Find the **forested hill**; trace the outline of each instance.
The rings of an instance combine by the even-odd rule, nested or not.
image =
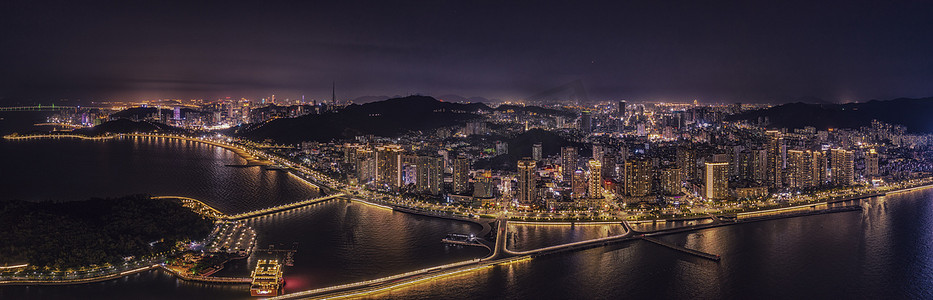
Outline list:
[[[132,256],[139,257],[164,251],[174,246],[176,241],[204,239],[209,233],[214,223],[174,201],[163,199],[151,199],[147,196],[137,195],[110,199],[95,199],[57,203],[39,203],[11,200],[0,201],[0,248],[0,258],[9,262],[27,262],[33,266],[47,266],[60,269],[77,268],[97,264],[122,262],[123,257]]]

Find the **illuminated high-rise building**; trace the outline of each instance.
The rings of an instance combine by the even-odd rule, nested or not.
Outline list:
[[[826,180],[826,162],[825,155],[820,151],[787,150],[787,155],[786,182],[786,186],[796,188],[804,188],[821,186]]]
[[[586,172],[581,169],[576,169],[573,174],[571,184],[571,196],[575,199],[586,198],[587,194],[587,179]]]
[[[361,147],[358,145],[346,143],[340,148],[342,149],[344,153],[343,158],[343,162],[349,164],[353,163],[356,161],[356,157],[357,149]]]
[[[540,161],[542,160],[543,152],[543,148],[542,143],[534,143],[532,149],[532,159],[536,161]]]
[[[802,188],[814,186],[813,173],[813,164],[811,151],[793,150],[787,150],[786,186],[793,188]]]
[[[866,177],[876,176],[880,175],[879,162],[879,156],[878,152],[874,149],[869,149],[865,155],[865,173]]]
[[[604,156],[606,152],[606,147],[600,144],[592,144],[593,159],[602,162]]]
[[[643,197],[649,195],[652,189],[653,173],[651,160],[644,158],[636,158],[625,161],[624,166],[624,195],[631,197]]]
[[[686,181],[693,181],[696,177],[696,153],[694,149],[685,147],[678,147],[676,151],[676,161],[677,167],[681,170],[682,174],[682,179]]]
[[[728,181],[729,163],[725,162],[707,162],[705,165],[705,177],[704,196],[710,200],[720,200],[728,197]]]
[[[363,184],[372,182],[376,180],[377,166],[376,154],[373,150],[365,148],[356,148],[355,162],[358,181]]]
[[[613,178],[617,176],[616,163],[617,165],[616,154],[610,151],[608,151],[603,154],[602,160],[601,158],[600,162],[602,165],[602,169],[601,171],[602,179]],[[610,150],[610,147],[605,149]]]
[[[589,178],[588,193],[589,197],[595,199],[602,198],[602,177],[601,173],[602,165],[600,161],[593,159],[588,162],[589,170]]]
[[[812,165],[811,169],[813,182],[812,186],[822,186],[826,184],[828,180],[828,173],[827,171],[828,167],[826,153],[822,151],[811,151],[812,157],[811,159]]]
[[[830,159],[831,163],[831,173],[832,183],[836,185],[850,185],[854,183],[854,153],[848,150],[837,148],[830,151],[831,155]]]
[[[535,198],[536,176],[535,172],[536,168],[536,164],[535,161],[529,158],[523,158],[517,162],[518,176],[518,186],[516,195],[519,203],[525,205],[533,205]]]
[[[573,173],[577,167],[577,149],[574,147],[567,146],[569,147],[561,147],[561,159],[562,175],[565,181],[572,179]]]
[[[376,178],[377,182],[387,185],[390,187],[395,188],[401,186],[401,156],[402,150],[400,146],[396,145],[388,145],[376,147],[376,157],[377,169]]]
[[[767,151],[763,149],[754,149],[740,151],[737,158],[737,176],[739,179],[762,184],[766,182],[768,161],[767,158]]]
[[[416,187],[419,192],[437,195],[441,193],[443,184],[443,160],[441,157],[429,156],[418,156],[417,159],[416,174],[417,172]]]
[[[660,174],[660,181],[662,193],[666,195],[676,195],[681,194],[682,178],[682,173],[680,169],[676,167],[669,167],[661,170]]]
[[[453,192],[457,194],[462,194],[468,192],[469,186],[469,171],[470,165],[468,159],[464,157],[457,157],[452,160],[452,178]]]
[[[783,179],[784,155],[784,142],[783,135],[780,131],[772,130],[765,132],[768,138],[767,157],[768,161],[766,174],[767,180],[771,187],[776,188],[784,186]]]

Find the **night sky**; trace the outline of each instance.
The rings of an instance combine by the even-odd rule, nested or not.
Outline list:
[[[933,1],[736,1],[644,1],[621,4],[564,2],[390,1],[292,1],[288,2],[254,1],[199,3],[160,1],[116,2],[3,0],[0,9],[0,100],[7,104],[30,99],[134,100],[164,98],[269,97],[330,99],[331,82],[336,81],[338,98],[347,99],[370,95],[454,95],[507,99],[527,97],[574,80],[581,80],[593,100],[614,99],[719,102],[781,102],[817,98],[832,102],[933,96]]]

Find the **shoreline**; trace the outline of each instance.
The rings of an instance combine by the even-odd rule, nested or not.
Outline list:
[[[266,160],[250,154],[248,150],[234,144],[222,143],[195,137],[191,137],[178,135],[156,134],[135,133],[128,134],[120,134],[121,136],[155,138],[160,138],[182,140],[206,144],[222,148],[233,152],[241,158],[247,161],[247,164],[243,165],[233,165],[230,167],[246,167],[272,165],[271,161]]]
[[[226,149],[232,151],[240,157],[247,161],[247,165],[231,165],[234,167],[243,167],[262,166],[271,164],[271,162],[257,157],[251,154],[245,149],[237,145],[217,142],[194,137],[164,134],[136,133],[126,133],[124,134],[115,134],[96,136],[90,136],[78,134],[34,134],[24,135],[12,134],[3,136],[4,139],[13,140],[50,139],[69,138],[87,140],[108,140],[120,137],[136,137],[159,138],[183,140],[206,144]]]
[[[114,280],[142,272],[154,270],[161,270],[166,272],[181,280],[207,283],[222,284],[246,284],[251,283],[252,279],[248,278],[217,277],[203,276],[188,276],[178,273],[159,264],[148,266],[113,274],[103,275],[96,277],[78,279],[62,280],[10,280],[0,281],[0,286],[62,286],[95,283]]]
[[[121,136],[146,137],[176,139],[202,143],[223,148],[232,151],[248,161],[259,161],[264,165],[274,164],[272,160],[253,155],[246,149],[238,145],[217,142],[196,137],[164,134],[131,133],[129,134],[121,134],[98,138],[72,134],[68,135],[28,135],[12,137],[8,135],[3,137],[10,139],[51,138],[62,136],[92,139],[106,139]],[[638,224],[644,222],[667,222],[701,220],[717,216],[751,212],[774,209],[782,209],[798,205],[784,207],[770,208],[728,213],[716,212],[708,216],[654,219],[631,220],[625,219],[588,220],[584,219],[578,220],[559,219],[551,221],[545,220],[520,218],[510,217],[510,222],[521,222],[529,225],[538,224],[571,225],[579,225],[603,223],[613,223],[626,222]],[[414,208],[395,205],[386,205],[346,195],[349,200],[365,203],[380,208],[390,208],[397,211],[425,216],[477,223],[481,225],[484,218],[474,220],[452,214],[429,212]],[[849,201],[885,195],[891,193],[897,193],[933,187],[933,182],[924,185],[864,195],[851,196],[840,199],[823,199],[819,201],[799,205],[811,205],[823,203],[829,204],[839,202]],[[324,188],[294,173],[299,171],[290,170],[287,172],[306,184],[317,187],[323,191]],[[252,165],[247,164],[243,167]]]
[[[72,285],[92,283],[100,282],[118,279],[127,276],[159,268],[161,266],[155,263],[154,265],[148,266],[113,274],[103,275],[96,277],[78,279],[62,280],[57,281],[53,280],[8,280],[0,281],[0,286],[47,285],[47,286],[62,285]]]
[[[789,218],[862,210],[853,208],[848,210],[836,208],[826,208],[820,210],[769,215],[732,222],[718,222],[644,232],[649,236],[663,235],[702,230],[725,226]],[[429,276],[432,278],[451,275],[469,270],[453,270],[458,268],[472,269],[488,267],[542,255],[600,247],[613,243],[635,240],[631,237],[615,236],[608,240],[598,240],[581,241],[591,243],[571,248],[502,259],[486,262],[464,261],[462,265],[451,269],[451,273],[445,273]],[[112,280],[160,267],[159,264],[127,271],[91,278],[67,280],[60,282],[38,280],[12,281],[0,281],[0,285],[68,285],[90,283]],[[388,206],[345,195],[331,195],[332,199],[343,199],[360,202],[377,207],[412,214],[481,224],[482,221],[492,220],[485,218],[475,220],[458,217],[452,214],[434,213],[406,207]],[[933,183],[863,195],[846,197],[838,200],[826,199],[815,202],[780,208],[787,209],[856,200],[931,188]],[[231,150],[249,161],[243,154],[257,159],[239,146],[209,141],[194,137],[142,134],[128,134],[119,136],[150,137],[185,140],[202,143]],[[623,224],[630,221],[622,219],[620,220],[594,221],[569,221],[565,220],[553,221],[513,221],[517,224],[538,225],[584,225]],[[47,138],[68,138],[72,137],[96,140],[111,139],[116,136],[92,138],[76,135],[47,135],[49,136],[19,137],[14,139]],[[185,278],[179,274],[169,271],[179,279],[215,283],[225,283],[224,279],[210,280],[211,277],[197,278]],[[636,222],[663,222],[680,221],[685,219],[655,219]],[[426,279],[422,278],[411,281],[403,280],[397,285],[408,285]],[[690,218],[685,220],[696,220],[710,218],[716,219],[715,213],[707,217]],[[315,185],[290,171],[288,172],[308,184]],[[382,291],[394,289],[398,286],[378,288]],[[282,211],[294,209],[290,207],[281,209]],[[270,163],[270,160],[258,158]]]

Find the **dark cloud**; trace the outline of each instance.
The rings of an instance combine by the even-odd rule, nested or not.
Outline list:
[[[351,98],[367,95],[444,94],[506,98],[529,96],[576,79],[582,80],[594,99],[649,99],[719,101],[785,101],[802,97],[816,97],[836,101],[933,95],[933,51],[931,3],[919,1],[878,2],[858,1],[791,1],[769,2],[644,1],[608,4],[583,2],[363,1],[244,1],[238,2],[156,1],[143,3],[66,1],[54,2],[11,0],[0,3],[0,97],[45,99],[66,98],[93,99],[253,97],[271,94],[328,98],[332,80],[337,82],[339,95]]]

